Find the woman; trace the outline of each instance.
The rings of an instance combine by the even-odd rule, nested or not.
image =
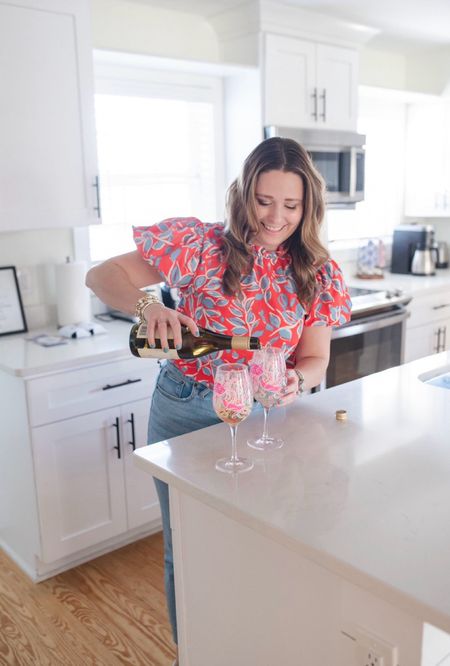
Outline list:
[[[351,303],[339,269],[320,242],[319,233],[324,214],[324,184],[305,150],[292,139],[270,138],[259,144],[245,160],[241,175],[230,186],[227,198],[227,218],[225,223],[205,224],[194,218],[170,219],[156,225],[134,228],[137,251],[110,259],[89,271],[86,284],[106,303],[127,312],[136,312],[147,321],[149,345],[159,336],[162,348],[168,348],[167,334],[172,333],[175,345],[181,345],[181,324],[186,325],[195,335],[198,325],[225,334],[259,336],[263,346],[269,343],[285,349],[288,365],[286,389],[280,404],[291,403],[300,392],[318,385],[324,377],[329,359],[331,329],[349,320]],[[149,423],[149,444],[220,422],[212,406],[213,366],[224,361],[245,362],[251,352],[228,351],[192,360],[167,361],[161,370],[152,401]],[[165,548],[166,591],[174,638],[177,643],[170,524],[167,484],[156,481],[162,511]],[[179,288],[180,300],[177,311],[165,307],[154,298],[143,296],[141,288],[162,281]]]

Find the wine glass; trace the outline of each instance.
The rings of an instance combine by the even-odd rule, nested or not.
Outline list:
[[[277,403],[283,392],[286,382],[286,365],[283,350],[272,347],[267,347],[263,349],[255,351],[249,364],[254,397],[263,406],[264,412],[264,426],[262,435],[259,438],[248,440],[248,445],[253,448],[260,450],[268,450],[282,448],[284,441],[278,437],[269,436],[267,423],[269,411],[272,406]]]
[[[216,463],[216,470],[227,472],[241,472],[251,470],[254,463],[249,459],[237,456],[236,437],[237,425],[250,414],[253,404],[253,397],[250,376],[246,365],[234,363],[224,363],[217,368],[215,376],[213,396],[213,406],[219,418],[230,426],[232,445],[231,457],[219,459]]]

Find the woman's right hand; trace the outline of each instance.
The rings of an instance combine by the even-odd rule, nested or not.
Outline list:
[[[195,337],[199,335],[198,327],[193,319],[171,308],[166,307],[161,303],[151,303],[145,308],[143,315],[147,323],[147,337],[150,346],[155,346],[155,337],[159,338],[161,342],[161,349],[169,350],[168,336],[173,337],[174,344],[175,348],[180,349],[182,345],[181,326],[187,326]]]

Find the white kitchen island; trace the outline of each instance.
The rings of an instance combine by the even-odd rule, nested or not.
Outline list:
[[[424,622],[450,633],[450,391],[418,380],[418,374],[438,375],[438,368],[450,368],[450,353],[443,353],[297,400],[292,406],[271,411],[270,426],[285,438],[285,448],[263,454],[246,447],[246,439],[262,429],[262,414],[254,413],[238,429],[239,450],[255,460],[254,470],[234,477],[214,470],[215,460],[229,451],[229,428],[222,424],[140,449],[135,454],[137,465],[170,484],[181,666],[362,666],[369,665],[432,666],[450,663],[448,637],[428,628],[423,642]],[[336,421],[335,411],[346,408],[348,421]],[[363,655],[372,651],[379,660]]]

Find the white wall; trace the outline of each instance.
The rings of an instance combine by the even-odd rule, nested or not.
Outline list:
[[[213,62],[219,61],[219,49],[217,36],[210,23],[202,17],[187,13],[162,9],[131,0],[92,0],[92,28],[94,48],[104,49]]]
[[[403,53],[377,49],[369,44],[360,52],[360,81],[361,85],[371,86],[431,94],[450,94],[450,48],[435,48],[419,49]]]
[[[442,94],[446,92],[450,94],[449,83],[450,85],[450,47],[442,48],[427,49],[422,51],[418,51],[408,56],[408,64],[406,85],[409,90],[435,94]]]
[[[18,276],[21,287],[21,293],[28,325],[30,329],[43,327],[55,317],[55,301],[54,264],[64,262],[67,256],[73,258],[73,250],[72,231],[68,229],[53,229],[51,230],[37,230],[2,233],[0,239],[0,266],[13,265],[18,269]]]
[[[406,89],[407,73],[407,63],[405,55],[388,51],[380,50],[365,46],[360,53],[359,78],[360,84],[370,86],[402,90]]]

